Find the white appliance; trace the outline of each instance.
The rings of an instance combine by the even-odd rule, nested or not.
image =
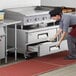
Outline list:
[[[52,54],[53,53],[59,52],[60,50],[59,48],[57,48],[55,46],[57,42],[43,42],[43,43],[40,43],[36,45],[30,45],[30,46],[28,46],[28,50],[31,51],[31,52],[34,51],[34,52],[37,52],[38,56],[44,56],[44,55]],[[55,47],[55,48],[54,47]]]

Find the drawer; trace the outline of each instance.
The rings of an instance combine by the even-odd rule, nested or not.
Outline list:
[[[55,53],[63,51],[66,51],[64,50],[63,50],[61,46],[63,45],[60,45],[60,48],[59,48],[55,46],[58,42],[44,42],[39,44],[33,45],[28,46],[28,50],[32,52],[37,52],[38,54],[38,56],[43,56]],[[65,43],[65,40],[64,41]],[[63,47],[64,49],[64,46]],[[66,49],[66,48],[65,47],[65,49]]]
[[[49,53],[49,49],[47,44],[46,43],[48,42],[44,42],[39,44],[33,45],[28,46],[28,50],[32,52],[37,52],[38,56],[42,56],[50,54]]]
[[[58,52],[61,50],[57,47],[54,46],[58,43],[56,42],[44,42],[33,46],[32,44],[32,46],[28,46],[28,50],[32,52],[37,52],[38,54],[38,56],[43,56],[47,55]]]
[[[40,31],[36,32],[32,32],[28,33],[28,42],[26,43],[30,44],[40,42],[47,41],[49,39],[47,38],[52,38],[56,32],[56,29],[51,29],[49,30]]]
[[[55,53],[61,50],[57,47],[54,46],[58,43],[56,42],[44,42],[46,43],[42,43],[40,46],[39,56],[49,55],[50,54]]]

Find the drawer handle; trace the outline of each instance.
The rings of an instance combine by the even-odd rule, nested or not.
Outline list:
[[[37,38],[39,39],[41,35],[42,37],[43,35],[48,37],[48,33],[41,33],[43,34],[38,34]]]
[[[49,49],[50,52],[50,48],[56,47],[56,45],[52,45],[54,46],[50,46]],[[60,49],[60,46],[57,47]]]

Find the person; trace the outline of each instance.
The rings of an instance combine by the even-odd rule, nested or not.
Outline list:
[[[66,56],[65,59],[70,59],[68,60],[75,59],[76,59],[76,16],[71,14],[66,14],[62,12],[62,8],[58,7],[54,9],[49,12],[51,19],[53,19],[57,21],[59,21],[59,29],[55,35],[53,36],[54,37],[49,40],[51,41],[55,40],[61,33],[61,36],[56,46],[56,47],[60,46],[61,42],[63,41],[66,36],[67,36],[67,43],[68,45],[69,55]],[[68,30],[70,26],[71,24],[72,29],[70,33],[69,34]]]

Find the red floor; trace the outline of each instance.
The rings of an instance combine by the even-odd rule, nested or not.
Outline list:
[[[15,64],[0,68],[0,76],[37,76],[39,74],[53,70],[64,67],[65,66],[76,63],[76,60],[64,60],[64,57],[68,54],[65,52],[61,52],[63,53],[59,53],[46,56],[32,59],[26,61],[26,60],[19,63]]]

